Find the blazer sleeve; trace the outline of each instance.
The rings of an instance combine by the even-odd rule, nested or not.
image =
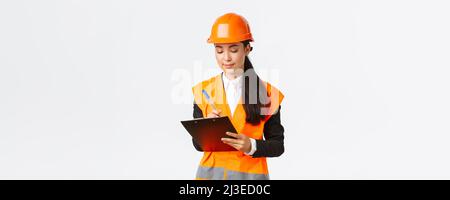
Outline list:
[[[271,116],[264,126],[264,140],[256,140],[256,150],[252,157],[278,157],[284,153],[284,128],[281,123],[280,113],[281,107],[280,105],[277,113]]]
[[[203,114],[199,106],[194,102],[193,111],[193,118],[203,118]],[[194,146],[197,151],[203,151],[200,145],[197,141],[192,138],[192,141]]]

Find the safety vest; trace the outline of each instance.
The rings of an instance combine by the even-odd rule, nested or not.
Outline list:
[[[195,102],[199,107],[205,117],[212,112],[212,108],[202,93],[202,90],[205,90],[213,101],[217,109],[222,111],[221,116],[228,116],[236,129],[236,131],[254,139],[259,140],[263,139],[263,133],[264,125],[271,115],[276,113],[279,106],[284,97],[282,93],[277,89],[266,82],[263,82],[267,90],[271,105],[267,110],[268,114],[257,126],[246,122],[246,114],[242,102],[242,97],[234,111],[231,111],[227,103],[221,74],[219,74],[192,87]],[[240,151],[227,151],[225,152],[204,152],[197,171],[196,179],[236,179],[267,180],[269,176],[266,157],[255,158],[247,155]]]

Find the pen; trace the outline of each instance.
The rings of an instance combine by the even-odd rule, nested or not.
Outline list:
[[[211,100],[209,95],[208,94],[205,90],[202,90],[202,92],[210,105],[213,109],[217,111],[217,109],[214,104],[212,100]]]

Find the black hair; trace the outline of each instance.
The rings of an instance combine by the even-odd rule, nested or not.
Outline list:
[[[270,106],[270,100],[268,96],[266,88],[262,81],[256,73],[250,60],[247,55],[245,56],[244,67],[243,85],[242,90],[243,105],[246,115],[246,122],[255,125],[259,124],[265,117],[264,113],[261,112],[261,108],[268,107]],[[244,48],[248,46],[250,41],[243,41]],[[250,51],[253,49],[250,47]]]

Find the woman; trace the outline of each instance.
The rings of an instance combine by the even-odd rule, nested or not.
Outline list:
[[[194,118],[228,116],[232,122],[238,133],[226,132],[231,138],[222,138],[222,142],[229,145],[239,151],[215,152],[204,152],[197,173],[197,179],[249,179],[268,180],[269,176],[266,157],[279,157],[284,151],[284,130],[280,118],[280,104],[283,99],[283,95],[276,88],[265,82],[261,81],[255,72],[248,56],[252,48],[250,44],[253,40],[248,23],[242,16],[232,13],[228,13],[218,18],[214,23],[208,43],[213,43],[215,47],[215,54],[217,62],[223,71],[222,73],[198,84],[193,87],[194,99]],[[214,106],[209,105],[207,100],[202,93],[204,89],[213,101]],[[194,147],[199,151],[203,151],[197,142],[193,139]]]

